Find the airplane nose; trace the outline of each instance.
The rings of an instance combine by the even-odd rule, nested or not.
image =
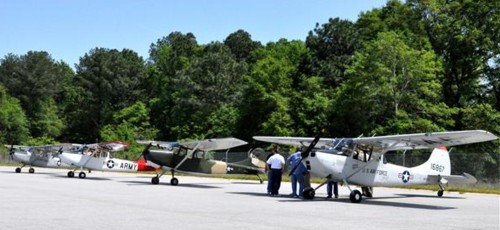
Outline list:
[[[153,171],[157,170],[155,168],[148,165],[144,159],[140,159],[136,161],[138,165],[138,167],[137,171]]]

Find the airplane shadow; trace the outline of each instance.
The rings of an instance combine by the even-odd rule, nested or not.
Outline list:
[[[154,185],[149,181],[120,181],[129,185],[139,185],[156,186],[160,186],[179,187],[195,188],[206,189],[219,188],[221,187],[204,184],[187,184],[179,183],[178,185],[174,186],[167,182],[168,183],[161,183],[161,181],[158,185]]]
[[[457,209],[454,207],[441,206],[433,205],[420,204],[412,203],[405,203],[397,202],[383,201],[368,199],[361,201],[361,204],[367,205],[388,206],[404,208],[422,209],[433,210],[442,210]],[[347,201],[351,202],[348,200],[347,200]]]
[[[9,172],[11,171],[0,171],[0,173],[11,174],[30,174],[37,175],[35,174],[44,175],[56,175],[59,173],[47,172],[40,172],[30,173],[27,171],[19,173],[14,172],[16,171]]]
[[[258,182],[253,182],[249,181],[247,182],[240,181],[236,182],[230,182],[233,184],[238,184],[253,185],[261,185],[261,183],[257,181]]]
[[[109,181],[113,179],[102,177],[89,177],[87,176],[86,178],[82,179],[77,176],[72,178],[70,178],[65,175],[55,175],[53,176],[59,178],[63,178],[79,180],[85,181],[84,180],[102,181]]]
[[[396,199],[407,198],[403,195],[394,196],[388,197],[384,197],[366,198],[362,200],[360,204],[353,204],[356,205],[367,205],[388,206],[404,208],[422,209],[435,210],[442,210],[457,209],[454,207],[441,206],[433,205],[419,204],[411,203],[407,203],[388,201],[382,201],[382,199]],[[348,197],[341,197],[338,199],[326,199],[321,197],[317,197],[311,200],[301,199],[297,198],[293,198],[287,195],[279,195],[271,198],[278,198],[278,202],[291,202],[295,203],[306,202],[337,202],[341,203],[352,204],[352,203]],[[268,197],[270,196],[264,193],[248,192],[229,192],[229,194],[246,195],[262,197]]]
[[[409,194],[394,194],[397,195],[405,197],[410,197],[425,198],[442,199],[465,199],[465,197],[447,196],[446,195],[446,194],[441,197],[439,197],[436,195],[427,195]]]

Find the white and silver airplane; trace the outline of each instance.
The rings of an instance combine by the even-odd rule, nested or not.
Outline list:
[[[478,182],[472,175],[465,173],[461,175],[451,175],[451,167],[449,153],[445,146],[454,146],[496,140],[498,137],[489,132],[482,130],[460,131],[409,134],[384,136],[335,139],[336,138],[304,137],[286,137],[254,136],[254,140],[301,147],[308,146],[306,150],[302,152],[302,162],[313,175],[325,179],[324,183],[315,188],[308,187],[304,191],[304,198],[313,199],[317,189],[329,181],[343,182],[350,191],[350,200],[354,203],[360,203],[363,195],[359,190],[351,189],[350,185],[358,185],[363,187],[364,196],[372,197],[372,186],[382,186],[386,187],[412,185],[439,185],[438,197],[442,197],[444,189],[442,185],[451,184],[461,184],[474,183]],[[384,159],[386,153],[390,151],[403,150],[415,150],[417,149],[433,149],[429,159],[421,165],[414,167],[406,167],[388,163]]]
[[[40,167],[45,167],[54,168],[68,166],[61,162],[60,158],[58,156],[61,151],[65,148],[71,147],[67,144],[59,144],[57,145],[33,146],[24,146],[16,145],[6,146],[10,148],[9,152],[10,159],[14,161],[22,164],[22,166],[16,168],[15,171],[16,173],[20,173],[22,168],[26,166],[30,166],[28,171],[30,173],[34,173],[35,169],[31,166]]]
[[[143,171],[153,171],[156,169],[147,165],[145,161],[141,159],[142,160],[133,161],[116,158],[113,156],[114,152],[126,150],[130,144],[123,142],[116,141],[114,142],[109,142],[86,145],[81,145],[78,149],[71,151],[64,151],[59,155],[62,162],[72,167],[78,167],[73,170],[67,172],[67,177],[74,177],[76,169],[80,169],[78,176],[82,179],[86,178],[86,174],[82,169],[88,169],[90,173],[91,170],[110,171],[132,172]]]

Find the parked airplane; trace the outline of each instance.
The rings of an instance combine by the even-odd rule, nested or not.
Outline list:
[[[16,168],[15,171],[16,173],[20,173],[22,168],[25,166],[50,167],[55,168],[57,167],[68,166],[62,163],[58,155],[63,149],[70,146],[66,144],[62,144],[60,145],[33,146],[21,146],[13,145],[6,147],[10,147],[9,154],[11,160],[18,162],[22,164],[22,166]],[[34,173],[35,169],[32,167],[30,167],[28,171],[30,173]]]
[[[151,183],[158,184],[161,176],[170,170],[172,177],[170,181],[171,185],[177,185],[179,182],[175,176],[175,172],[180,172],[188,174],[247,174],[258,175],[261,184],[263,182],[259,175],[260,173],[264,173],[265,163],[262,159],[265,157],[249,153],[249,159],[238,162],[230,163],[216,160],[208,159],[208,155],[209,151],[224,150],[240,146],[247,144],[247,142],[234,138],[222,138],[220,139],[209,139],[197,141],[181,142],[145,141],[137,141],[138,143],[147,145],[142,154],[148,165],[152,166],[156,168],[161,168],[162,171],[152,178]],[[157,149],[150,149],[153,145]]]
[[[113,156],[115,152],[124,150],[129,147],[129,143],[114,141],[116,142],[109,142],[86,145],[82,145],[79,149],[72,151],[63,151],[60,155],[61,161],[70,166],[76,166],[75,170],[68,171],[67,176],[70,177],[74,177],[76,171],[79,167],[80,171],[78,175],[80,179],[86,178],[86,174],[83,169],[95,170],[108,171],[123,171],[127,172],[148,171],[153,171],[156,169],[146,165],[145,160],[132,161],[116,158]]]
[[[302,154],[302,162],[310,171],[313,176],[324,178],[325,182],[315,188],[308,187],[304,191],[304,198],[313,200],[316,190],[330,180],[344,183],[350,191],[350,202],[359,203],[363,199],[360,191],[351,189],[350,185],[366,186],[368,191],[364,193],[371,198],[372,192],[368,188],[374,186],[397,186],[430,184],[439,186],[438,196],[442,197],[444,189],[443,185],[449,184],[474,183],[478,180],[471,175],[466,173],[462,175],[451,175],[451,168],[449,154],[445,146],[454,146],[489,141],[497,139],[492,133],[481,130],[424,133],[369,137],[335,139],[331,138],[320,138],[318,134],[315,138],[303,137],[284,137],[254,136],[255,140],[293,146],[309,146]],[[415,167],[405,167],[388,163],[384,159],[386,153],[390,151],[403,150],[429,149],[434,148],[427,162]],[[313,150],[315,146],[322,149]]]

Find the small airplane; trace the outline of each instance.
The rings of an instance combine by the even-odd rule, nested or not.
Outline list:
[[[10,147],[9,154],[12,161],[18,162],[22,164],[22,166],[16,168],[15,171],[16,173],[20,173],[23,167],[28,166],[46,167],[54,168],[68,166],[62,163],[58,155],[63,149],[69,146],[65,144],[60,145],[31,146],[11,145],[7,147]],[[32,167],[30,167],[28,171],[30,173],[34,173],[36,170]]]
[[[170,171],[172,176],[170,182],[171,185],[178,185],[179,181],[175,176],[175,172],[179,172],[187,174],[201,175],[214,174],[247,174],[256,175],[259,179],[260,183],[263,183],[263,179],[258,175],[264,173],[265,163],[263,154],[255,154],[249,151],[249,158],[238,162],[229,163],[223,161],[208,159],[208,155],[209,151],[224,150],[230,151],[228,149],[248,144],[247,142],[234,138],[222,138],[218,139],[209,139],[196,141],[180,142],[144,141],[139,140],[136,142],[147,146],[142,153],[143,158],[146,160],[147,164],[155,168],[160,168],[161,172],[151,179],[151,184],[158,184],[161,176]],[[149,149],[155,145],[156,149]]]
[[[91,170],[112,171],[130,172],[145,171],[154,171],[156,168],[149,167],[144,160],[130,161],[113,157],[113,152],[122,151],[129,148],[129,144],[124,142],[115,141],[113,142],[108,142],[85,145],[79,145],[79,148],[68,151],[62,151],[60,154],[61,161],[70,166],[76,166],[75,170],[68,171],[67,176],[71,178],[75,176],[75,172],[79,167],[80,171],[78,175],[81,179],[86,178],[86,174],[82,169],[88,169],[90,173]]]
[[[301,153],[302,162],[313,175],[327,180],[315,188],[308,187],[304,189],[304,199],[314,199],[315,191],[329,181],[343,182],[350,191],[350,200],[354,203],[360,203],[363,195],[371,198],[373,194],[371,187],[376,186],[388,187],[393,186],[418,185],[439,185],[438,197],[442,197],[444,190],[443,186],[449,183],[460,184],[477,183],[476,178],[469,174],[457,175],[451,175],[451,167],[449,153],[445,146],[454,146],[496,140],[498,137],[491,133],[483,130],[469,130],[463,131],[439,132],[352,138],[322,138],[318,135],[314,137],[285,137],[253,136],[254,139],[260,141],[307,148]],[[426,149],[434,148],[428,160],[417,167],[405,167],[385,162],[385,155],[388,151]],[[350,185],[358,185],[363,187],[363,194],[358,190],[351,189]],[[321,149],[314,149],[316,147]]]

